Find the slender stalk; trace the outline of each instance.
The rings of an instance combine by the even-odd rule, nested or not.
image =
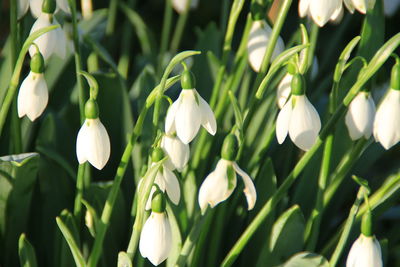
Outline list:
[[[184,29],[185,28],[188,17],[189,11],[190,13],[191,0],[188,0],[186,3],[187,7],[186,10],[182,13],[180,15],[178,19],[178,21],[176,25],[175,30],[171,43],[171,54],[174,55],[175,55],[178,50],[181,40]]]
[[[330,262],[329,260],[330,266],[331,267],[335,267],[341,255],[348,240],[348,238],[351,232],[353,224],[354,224],[357,213],[362,202],[364,197],[365,189],[366,188],[361,187],[358,192],[357,197],[352,207],[351,208],[349,215],[347,219],[339,241],[334,252],[331,257]]]
[[[118,6],[118,1],[120,0],[110,0],[109,6],[108,9],[107,23],[106,30],[106,35],[110,35],[114,33],[116,19]]]
[[[165,3],[164,15],[162,32],[160,50],[160,56],[162,60],[162,58],[167,50],[168,45],[171,32],[172,18],[172,13],[173,15],[172,9],[171,0],[166,0]]]
[[[309,65],[310,67],[313,63],[317,41],[319,33],[319,28],[317,24],[313,23],[312,26],[310,40],[310,44],[307,62],[308,67]],[[310,73],[311,76],[311,70],[309,73]]]

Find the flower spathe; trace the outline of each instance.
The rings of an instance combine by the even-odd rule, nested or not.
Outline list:
[[[64,58],[66,53],[66,48],[67,44],[65,34],[61,28],[62,27],[57,28],[43,34],[36,39],[35,43],[39,48],[39,50],[43,56],[45,60],[48,60],[51,55],[55,53],[61,58]],[[31,29],[30,34],[43,28],[55,25],[59,25],[59,24],[53,14],[42,13],[38,18],[33,25]],[[36,53],[36,49],[33,45],[29,49],[29,53],[31,57]]]
[[[166,258],[167,259],[170,253],[172,245],[172,235],[171,226],[167,216],[165,212],[159,213],[153,211],[148,218],[145,223],[142,230],[140,237],[139,246],[139,250],[143,258],[147,258],[152,264],[156,266],[163,262]]]
[[[93,119],[89,119],[87,118],[84,122],[79,132],[77,137],[76,150],[78,160],[80,164],[82,164],[87,161],[96,168],[100,170],[104,167],[108,160],[110,156],[110,140],[107,132],[104,126],[101,122],[99,118]]]
[[[257,198],[256,190],[252,180],[249,175],[242,170],[237,164],[236,162],[220,158],[214,171],[209,174],[203,182],[200,188],[198,198],[199,205],[202,211],[206,210],[207,205],[214,207],[221,202],[225,201],[232,193],[236,186],[237,182],[236,173],[241,176],[244,183],[244,194],[245,194],[249,210],[253,209]]]
[[[262,63],[272,32],[271,28],[266,21],[262,20],[258,20],[253,22],[250,33],[247,45],[248,54],[248,58],[250,65],[254,71],[259,72],[261,68]],[[271,57],[271,62],[280,54],[284,51],[285,47],[284,42],[280,36],[277,40],[273,53]]]
[[[180,14],[184,13],[188,8],[188,0],[172,0],[172,5],[175,10]],[[198,6],[199,0],[191,0],[190,5],[190,9],[194,9]]]
[[[288,133],[291,139],[296,146],[305,151],[309,150],[314,144],[321,128],[321,122],[318,113],[305,95],[293,95],[278,114],[276,126],[276,134],[279,144],[283,143]]]
[[[215,135],[217,128],[216,120],[213,112],[208,104],[198,93],[195,89],[183,89],[178,98],[169,108],[167,113],[165,125],[165,132],[168,134],[176,133],[180,140],[185,144],[190,143],[194,138],[202,125],[210,134]]]
[[[18,115],[20,118],[26,115],[31,121],[35,120],[42,114],[45,109],[47,105],[49,96],[48,89],[43,73],[36,73],[31,71],[22,83],[19,92],[17,101]]]
[[[184,144],[179,138],[174,135],[165,134],[162,138],[160,146],[168,157],[165,163],[166,166],[172,171],[176,169],[181,172],[188,162],[190,155],[190,149],[188,144]]]
[[[366,92],[359,92],[350,104],[347,113],[345,117],[345,122],[350,136],[352,140],[356,140],[364,136],[367,140],[371,136],[373,127],[373,123],[375,115],[376,110],[375,105],[370,93]]]
[[[351,248],[347,258],[346,267],[383,267],[382,259],[381,248],[379,243],[374,236],[368,237],[362,234],[361,234],[357,240],[353,244]]]
[[[309,15],[314,21],[318,26],[322,27],[330,20],[336,20],[340,15],[343,11],[342,0],[299,0],[299,15],[302,17]]]
[[[373,133],[376,141],[381,143],[383,147],[387,150],[393,146],[400,141],[400,121],[399,117],[400,111],[400,90],[389,89],[389,91],[384,97],[382,101],[377,110],[374,122],[373,129]]]

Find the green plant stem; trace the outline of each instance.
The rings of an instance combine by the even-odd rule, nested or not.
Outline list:
[[[188,0],[186,4],[187,4],[188,8],[182,13],[181,13],[179,17],[176,25],[175,30],[171,43],[171,48],[170,50],[172,55],[175,55],[177,52],[179,48],[182,37],[182,35],[184,31],[188,17],[189,11],[190,13],[191,0]]]
[[[319,33],[319,28],[317,24],[313,23],[312,26],[310,40],[310,45],[308,54],[307,65],[310,66],[313,64],[313,63],[317,41]],[[309,73],[311,76],[311,71]]]
[[[110,36],[110,35],[114,33],[116,19],[118,6],[118,0],[110,0],[109,6],[108,9],[107,23],[106,30],[106,35]]]
[[[167,50],[170,36],[171,32],[172,18],[173,11],[172,9],[171,0],[166,0],[165,3],[164,15],[162,32],[160,50],[160,57],[161,62],[164,55]]]
[[[341,255],[348,240],[348,238],[350,234],[355,221],[356,216],[360,206],[363,201],[365,190],[365,188],[361,187],[357,193],[357,197],[352,207],[351,208],[349,215],[347,219],[339,241],[334,252],[331,257],[331,258],[329,262],[330,263],[330,267],[335,267]]]

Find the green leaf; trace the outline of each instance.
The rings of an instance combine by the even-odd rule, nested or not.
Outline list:
[[[302,252],[295,255],[291,258],[284,264],[283,263],[282,267],[329,267],[329,263],[323,256],[309,252]]]
[[[86,266],[85,261],[74,238],[74,237],[70,230],[61,219],[62,218],[58,217],[56,219],[57,224],[63,235],[69,246],[74,258],[76,266],[81,267],[82,267]]]
[[[274,224],[272,230],[269,244],[271,253],[271,256],[274,260],[274,264],[283,262],[286,259],[291,255],[298,252],[302,250],[303,244],[303,239],[305,226],[305,222],[304,217],[298,205],[295,205],[282,214]]]
[[[240,130],[241,131],[243,127],[243,116],[241,111],[237,100],[235,96],[232,91],[229,90],[228,92],[229,96],[234,112],[236,123]]]
[[[118,258],[118,262],[117,266],[120,267],[131,267],[133,266],[131,261],[127,253],[122,251],[120,253],[119,251]]]
[[[37,263],[36,256],[34,248],[31,244],[27,239],[25,234],[21,234],[18,244],[20,262],[20,266],[23,267],[36,267]]]
[[[340,78],[345,70],[345,67],[350,56],[352,52],[356,46],[359,42],[361,38],[360,36],[357,36],[351,40],[342,52],[340,56],[337,64],[335,70],[334,76],[334,80],[335,82],[339,82]]]

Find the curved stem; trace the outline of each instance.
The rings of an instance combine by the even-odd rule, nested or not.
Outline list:
[[[178,21],[176,25],[175,30],[171,43],[171,54],[174,55],[178,50],[181,40],[184,29],[185,28],[189,12],[190,12],[191,0],[187,0],[189,1],[186,1],[187,8],[186,9],[183,13],[180,14]]]

